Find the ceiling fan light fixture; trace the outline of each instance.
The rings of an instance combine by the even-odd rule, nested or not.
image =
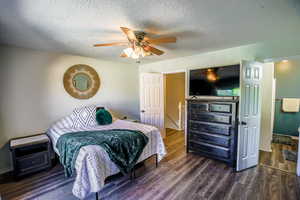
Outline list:
[[[151,56],[153,54],[151,52],[145,51],[143,48],[141,53],[143,58],[144,57],[147,56]]]
[[[125,53],[129,58],[133,52],[132,48],[127,48],[122,51]]]
[[[131,58],[136,59],[140,58],[139,57],[139,55],[135,53],[134,52],[131,56]]]
[[[134,59],[138,59],[139,57],[139,55],[131,48],[127,48],[122,51],[128,56],[126,57],[129,57]]]
[[[164,54],[164,51],[158,49],[152,46],[154,44],[171,43],[175,43],[176,41],[176,37],[174,37],[168,36],[170,37],[152,38],[146,37],[146,33],[142,31],[134,31],[128,28],[124,27],[120,27],[122,31],[126,36],[128,41],[126,42],[116,42],[100,44],[94,44],[94,47],[98,47],[119,46],[126,46],[129,48],[124,49],[120,56],[120,57],[124,58],[128,58],[139,59],[140,57],[144,57],[153,55],[157,55],[160,56]]]

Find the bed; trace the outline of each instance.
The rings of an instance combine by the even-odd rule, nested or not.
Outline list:
[[[89,145],[81,148],[77,157],[75,165],[76,176],[72,191],[75,196],[81,199],[83,199],[90,195],[99,191],[103,188],[106,178],[115,174],[119,173],[119,169],[110,159],[108,155],[100,146],[94,145]],[[64,134],[69,133],[83,131],[105,130],[116,129],[124,129],[137,130],[143,132],[147,136],[149,140],[142,153],[137,163],[141,162],[156,154],[158,163],[166,154],[165,147],[159,130],[152,126],[128,121],[124,120],[114,119],[112,124],[99,126],[94,124],[89,126],[81,126],[74,127],[74,122],[76,120],[73,114],[72,114],[63,118],[52,125],[47,132],[47,133],[51,140],[55,152],[59,157],[59,152],[56,147],[57,139]]]

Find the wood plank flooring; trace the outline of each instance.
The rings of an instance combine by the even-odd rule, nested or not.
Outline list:
[[[113,176],[100,193],[101,199],[106,200],[211,200],[243,200],[247,199],[252,200],[300,200],[300,180],[293,174],[284,172],[279,170],[264,166],[260,166],[237,173],[233,172],[231,168],[220,162],[208,159],[191,153],[186,154],[184,146],[184,136],[182,132],[168,130],[165,142],[168,152],[168,154],[156,169],[154,159],[150,159],[137,169],[137,178],[131,182],[128,177]],[[11,199],[64,200],[75,200],[76,198],[71,194],[72,190],[72,179],[65,179],[60,166],[58,166],[47,172],[43,172],[17,182],[7,182],[0,185],[0,191],[4,200]],[[87,199],[94,199],[93,195]],[[71,182],[63,182],[67,180]]]
[[[283,156],[282,151],[285,150],[298,151],[298,146],[295,142],[293,145],[280,144],[276,143],[272,143],[271,149],[272,147],[272,152],[270,152],[260,151],[260,165],[266,166],[269,167],[291,173],[296,174],[297,164],[296,162],[285,160]]]

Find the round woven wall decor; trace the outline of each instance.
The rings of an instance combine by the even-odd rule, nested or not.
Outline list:
[[[63,79],[64,87],[67,92],[73,97],[79,99],[87,99],[92,97],[96,94],[100,87],[100,79],[96,71],[91,67],[87,65],[81,64],[77,64],[79,65],[74,65],[69,68],[65,73]]]

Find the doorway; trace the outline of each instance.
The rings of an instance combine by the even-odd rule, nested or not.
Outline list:
[[[269,147],[264,149],[261,148],[260,155],[260,165],[266,166],[290,173],[294,174],[297,172],[298,152],[299,135],[298,130],[300,123],[300,115],[299,108],[300,94],[298,88],[300,82],[298,78],[300,73],[299,67],[300,63],[300,59],[293,59],[289,60],[285,59],[281,59],[276,61],[273,66],[274,73],[273,78],[274,78],[273,85],[274,94],[271,103],[273,104],[272,109],[271,128],[270,126],[271,133],[269,137],[265,130],[262,129],[262,134],[261,141],[265,140],[268,136],[269,143]],[[267,96],[267,101],[270,101],[271,96]],[[300,171],[299,169],[298,175],[300,175]]]
[[[171,155],[184,152],[186,140],[185,127],[186,110],[185,106],[186,88],[186,75],[185,71],[170,73],[140,73],[140,110],[141,122],[147,124],[157,127],[160,131],[165,143],[166,143],[167,152]],[[167,122],[166,118],[169,118]]]
[[[179,72],[177,73],[168,73],[164,74],[164,108],[165,110],[164,123],[166,130],[166,137],[175,141],[176,139],[180,144],[183,143],[184,145],[184,140],[185,118],[185,103],[186,95],[185,97],[186,91],[186,72]]]

